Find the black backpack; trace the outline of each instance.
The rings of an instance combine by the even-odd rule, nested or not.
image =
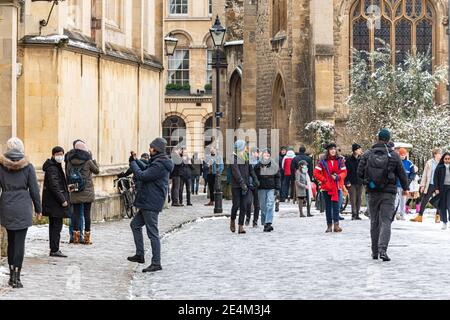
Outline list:
[[[69,172],[68,181],[69,185],[73,185],[77,188],[73,191],[75,192],[80,192],[84,191],[85,187],[86,184],[81,172],[82,168],[83,167],[72,167]]]
[[[392,152],[387,149],[386,151],[378,149],[369,151],[369,154],[365,171],[365,183],[369,190],[375,191],[379,191],[384,189],[388,185],[390,181],[389,174],[389,165],[391,161],[392,157]]]

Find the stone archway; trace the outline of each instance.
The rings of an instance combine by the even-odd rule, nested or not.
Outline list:
[[[230,80],[230,86],[231,106],[229,122],[229,127],[235,130],[240,128],[242,117],[242,78],[238,71],[235,71],[232,76]]]
[[[287,107],[286,102],[286,96],[284,82],[281,76],[277,75],[274,86],[272,97],[272,129],[279,129],[280,145],[287,146],[289,143],[289,120]]]

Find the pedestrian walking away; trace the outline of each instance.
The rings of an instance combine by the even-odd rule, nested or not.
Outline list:
[[[291,165],[295,157],[296,156],[294,151],[292,150],[288,150],[282,161],[282,168],[284,176],[283,184],[282,188],[281,201],[282,202],[290,198],[291,185],[293,172],[291,172]]]
[[[0,200],[0,219],[1,225],[7,230],[8,244],[7,251],[10,274],[9,285],[14,288],[22,288],[21,275],[25,251],[25,241],[28,229],[32,226],[33,210],[39,219],[42,217],[42,209],[36,173],[33,165],[29,162],[25,156],[24,146],[22,141],[17,138],[10,138],[6,144],[6,153],[0,156],[0,187],[1,191]]]
[[[363,183],[358,177],[357,171],[362,153],[362,149],[360,145],[356,144],[352,144],[352,155],[347,159],[345,163],[347,170],[347,176],[345,180],[345,185],[349,193],[352,212],[352,220],[361,220],[360,216],[360,212],[362,199],[363,187]]]
[[[438,148],[435,148],[432,153],[433,157],[432,159],[428,160],[425,166],[420,185],[420,192],[422,195],[422,200],[420,204],[419,214],[413,219],[410,221],[417,222],[422,222],[424,213],[427,205],[433,196],[436,189],[434,183],[434,177],[436,169],[442,157],[442,150]],[[438,208],[435,217],[435,222],[438,223],[440,222],[440,214]]]
[[[180,201],[181,176],[183,164],[182,154],[182,150],[175,150],[172,154],[172,160],[174,164],[174,168],[172,172],[170,177],[172,182],[171,195],[171,202],[173,207],[182,207],[183,205]]]
[[[438,198],[438,207],[440,212],[442,224],[442,229],[446,230],[448,222],[448,216],[450,212],[450,153],[446,152],[442,157],[436,169],[434,179],[435,192]]]
[[[245,234],[244,224],[251,199],[251,193],[250,189],[252,185],[258,188],[259,186],[259,182],[257,178],[253,167],[249,163],[249,157],[246,148],[246,143],[242,140],[237,140],[235,144],[235,151],[233,157],[233,164],[231,165],[232,175],[232,202],[233,202],[231,211],[230,228],[231,232],[236,232],[236,224],[237,212],[239,209],[238,232],[240,234]]]
[[[308,164],[305,160],[301,160],[298,167],[296,171],[296,177],[295,181],[296,185],[296,193],[298,200],[299,212],[301,218],[308,217],[314,217],[311,213],[311,202],[313,197],[312,192],[312,183],[310,177],[308,173],[309,169],[308,168]],[[303,206],[306,204],[307,210],[307,216],[303,212]]]
[[[252,205],[253,207],[253,227],[257,229],[260,211],[260,205],[258,193],[258,188],[252,183],[250,187],[251,195],[252,199],[249,203],[249,207],[247,210],[246,226],[249,226],[251,221]],[[249,160],[250,165],[255,169],[255,167],[259,162],[259,152],[258,148],[254,147],[251,150]]]
[[[344,158],[338,154],[336,143],[331,143],[326,146],[326,153],[320,159],[314,171],[314,176],[319,183],[324,196],[326,209],[327,228],[326,233],[335,232],[341,232],[343,231],[340,225],[340,200],[342,196],[342,192],[344,185],[344,181],[347,175]]]
[[[186,151],[184,150],[181,155],[182,157],[182,162],[180,170],[180,182],[179,195],[178,200],[179,198],[179,204],[183,205],[183,197],[184,187],[186,190],[187,206],[192,206],[191,197],[191,184],[192,172],[193,166],[192,168],[191,160],[188,155]]]
[[[57,146],[52,149],[52,157],[45,162],[43,166],[44,176],[44,182],[42,199],[43,215],[49,217],[49,232],[50,254],[53,257],[65,258],[68,257],[60,251],[60,241],[64,218],[69,218],[69,210],[70,200],[68,187],[65,175],[62,168],[62,164],[64,160],[64,148]]]
[[[382,129],[378,135],[379,142],[374,145],[371,150],[367,151],[362,157],[358,167],[358,177],[362,180],[368,191],[369,197],[369,210],[371,226],[371,240],[372,256],[374,260],[380,258],[384,261],[390,261],[387,251],[391,236],[391,225],[395,217],[395,206],[397,190],[397,179],[400,183],[403,191],[401,195],[406,196],[409,190],[408,179],[399,155],[388,145],[391,138],[390,130]]]
[[[271,156],[271,150],[267,148],[262,150],[261,155],[261,159],[254,169],[259,182],[258,197],[260,203],[261,215],[261,223],[264,227],[264,232],[270,232],[274,230],[273,225],[273,219],[275,208],[275,199],[279,196],[281,184],[280,174],[278,164]]]
[[[164,153],[168,142],[162,138],[156,138],[150,145],[150,154],[151,158],[147,168],[143,170],[134,162],[131,163],[132,172],[141,183],[141,188],[136,195],[135,206],[139,211],[130,224],[132,230],[136,251],[135,255],[127,258],[130,262],[145,263],[145,258],[144,243],[142,229],[145,225],[147,234],[151,242],[152,254],[152,261],[151,265],[143,270],[143,272],[153,272],[162,270],[161,261],[161,248],[158,224],[159,213],[163,210],[168,191],[169,177],[174,167],[172,160]]]
[[[70,194],[70,201],[73,205],[73,213],[72,215],[74,231],[74,244],[79,244],[81,235],[80,228],[80,216],[83,207],[84,219],[85,223],[84,228],[83,244],[88,245],[92,244],[91,237],[91,212],[92,204],[95,200],[95,192],[92,174],[100,174],[99,166],[84,142],[78,141],[75,145],[74,149],[70,151],[67,157],[66,172],[68,187]]]

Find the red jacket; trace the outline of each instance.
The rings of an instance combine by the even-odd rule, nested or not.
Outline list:
[[[339,201],[339,190],[342,190],[344,186],[344,182],[347,175],[347,170],[345,164],[345,160],[343,157],[339,157],[335,159],[324,159],[320,160],[314,170],[314,176],[320,183],[321,190],[326,192],[332,197],[332,201],[336,202]],[[333,172],[337,175],[337,179],[335,181],[332,177]]]

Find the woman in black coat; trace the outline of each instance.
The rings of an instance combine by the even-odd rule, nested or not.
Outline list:
[[[41,201],[39,193],[39,187],[35,170],[32,164],[30,164],[24,154],[24,146],[22,141],[17,138],[11,138],[7,143],[7,151],[4,155],[0,155],[0,220],[2,226],[7,230],[8,240],[8,261],[10,269],[10,276],[9,285],[15,288],[23,288],[20,277],[25,251],[25,241],[28,228],[32,226],[33,211],[40,219],[42,215]]]
[[[55,257],[59,257],[66,258],[59,249],[60,241],[60,236],[63,225],[63,219],[69,217],[68,211],[70,198],[67,184],[64,173],[62,168],[62,164],[64,160],[64,149],[60,147],[55,147],[52,151],[52,158],[46,161],[43,166],[43,171],[45,172],[43,194],[42,205],[43,203],[43,215],[49,217],[49,228],[50,256]]]
[[[448,212],[450,212],[450,153],[446,152],[442,157],[439,164],[436,169],[434,177],[434,184],[436,188],[435,193],[439,195],[438,207],[440,211],[441,216],[441,220],[443,223],[442,228],[443,230],[447,229],[448,217]]]

